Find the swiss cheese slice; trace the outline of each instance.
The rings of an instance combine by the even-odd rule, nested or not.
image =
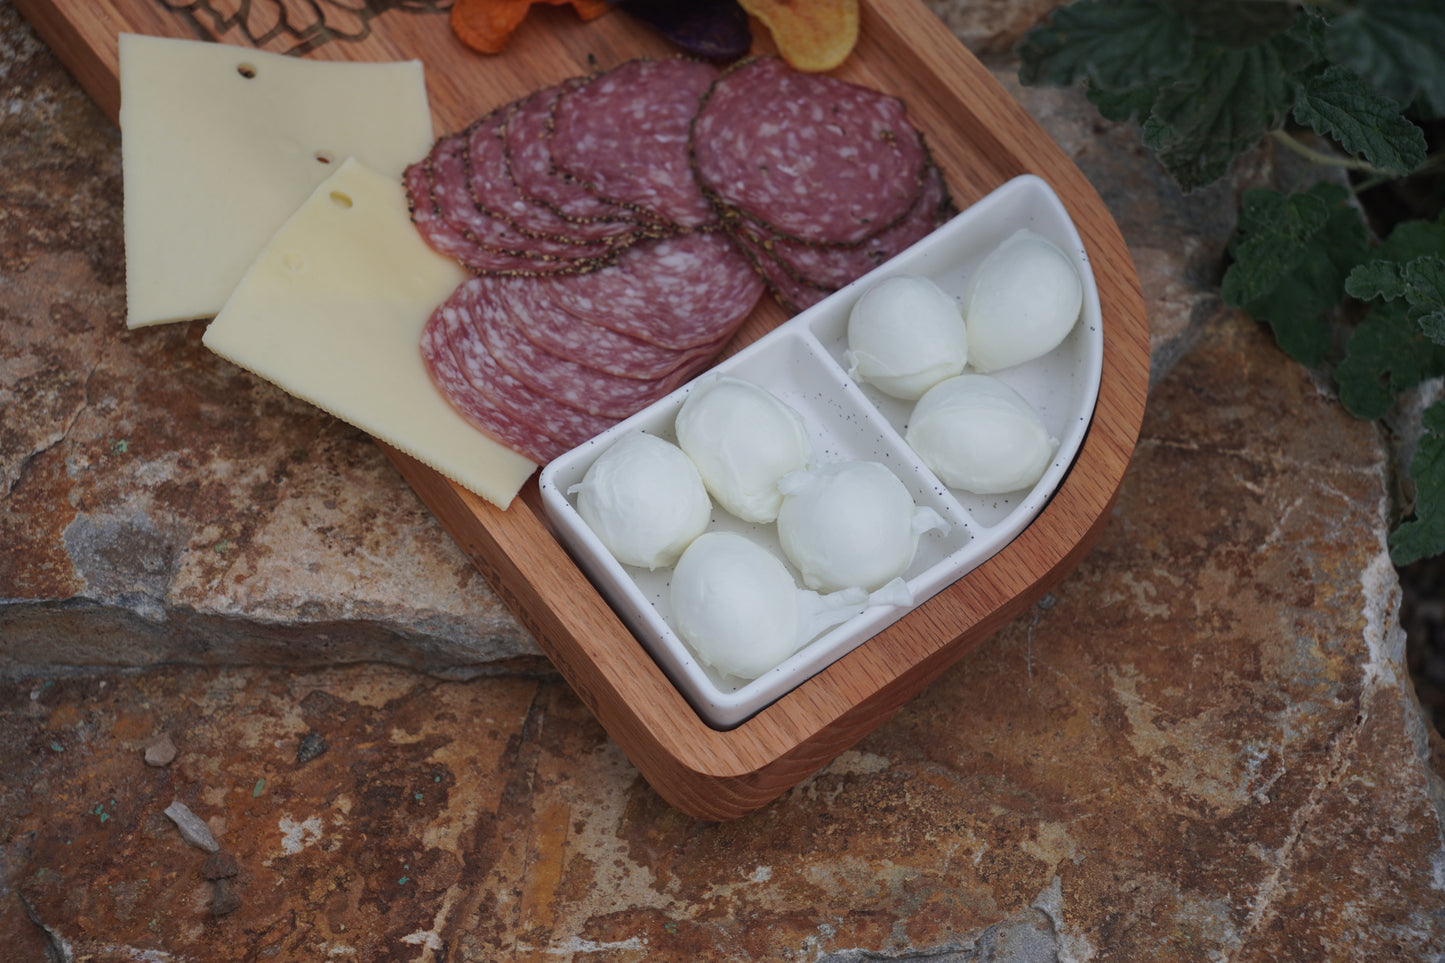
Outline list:
[[[355,157],[379,173],[399,179],[407,164],[425,155],[432,143],[432,127],[421,62],[355,63],[314,61],[214,43],[120,34],[119,41],[127,327],[214,316],[266,241],[307,196],[348,157]]]
[[[429,378],[418,343],[430,314],[467,276],[456,263],[430,250],[413,227],[401,183],[349,158],[305,200],[263,249],[205,332],[202,342],[213,351],[415,458],[504,510],[537,466],[471,426],[451,407]]]

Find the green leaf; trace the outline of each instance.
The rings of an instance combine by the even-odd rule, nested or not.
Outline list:
[[[1142,120],[1148,117],[1150,109],[1157,94],[1154,86],[1143,86],[1117,90],[1105,89],[1090,85],[1085,89],[1086,96],[1106,119],[1117,122],[1126,122],[1136,116]]]
[[[1348,191],[1339,185],[1321,182],[1304,192],[1286,195],[1267,189],[1255,189],[1244,194],[1238,229],[1229,246],[1233,262],[1224,275],[1221,292],[1227,305],[1244,309],[1252,318],[1269,324],[1281,349],[1297,360],[1312,365],[1324,362],[1331,346],[1330,316],[1343,299],[1346,276],[1369,253],[1365,226],[1358,213],[1348,203]]]
[[[1086,80],[1094,87],[1109,90],[1151,84],[1174,74],[1192,59],[1193,37],[1187,22],[1155,0],[1079,0],[1056,10],[1047,22],[1028,31],[1018,48],[1021,64],[1018,77],[1023,85],[1067,85]]]
[[[1344,285],[1348,295],[1369,303],[1369,312],[1350,337],[1344,358],[1335,373],[1342,404],[1352,413],[1363,418],[1379,418],[1389,411],[1395,395],[1433,377],[1445,375],[1445,348],[1437,330],[1428,332],[1425,327],[1437,314],[1445,297],[1445,219],[1433,222],[1421,220],[1401,222],[1368,259],[1351,270]]]
[[[1318,56],[1312,44],[1306,19],[1297,29],[1274,35],[1256,46],[1245,48],[1217,46],[1199,51],[1184,73],[1161,89],[1144,124],[1144,144],[1157,150],[1164,165],[1186,191],[1205,186],[1225,175],[1233,158],[1254,145],[1266,133],[1282,126],[1296,98],[1296,74],[1316,62]]]
[[[1418,258],[1406,264],[1403,271],[1406,288],[1405,296],[1413,319],[1425,334],[1438,344],[1445,344],[1445,258],[1431,255]]]
[[[1397,394],[1436,376],[1445,375],[1445,349],[1429,341],[1410,317],[1403,301],[1372,305],[1367,315],[1350,335],[1344,358],[1334,372],[1341,403],[1353,416],[1369,420],[1383,418],[1390,410]]]
[[[1345,290],[1351,296],[1361,300],[1381,299],[1389,301],[1403,296],[1405,288],[1399,264],[1388,260],[1376,259],[1355,267],[1346,279]]]
[[[1350,154],[1362,157],[1375,168],[1404,175],[1424,163],[1428,151],[1423,131],[1404,117],[1396,104],[1376,93],[1361,77],[1344,67],[1333,65],[1311,77],[1299,87],[1293,109],[1294,118],[1317,133],[1334,138]]]
[[[1369,78],[1377,91],[1403,106],[1415,105],[1425,119],[1445,116],[1445,4],[1437,0],[1360,0],[1352,7],[1331,20],[1325,34],[1325,48],[1332,61],[1352,68],[1358,75]]]
[[[1445,345],[1445,216],[1439,222],[1411,221],[1399,224],[1370,260],[1352,270],[1346,282],[1346,291],[1352,296],[1365,301],[1401,301],[1410,322],[1434,342]]]
[[[1395,226],[1387,237],[1375,250],[1373,257],[1402,264],[1421,256],[1438,255],[1445,256],[1445,211],[1436,221],[1420,219],[1404,221]]]
[[[1398,566],[1445,553],[1445,401],[1437,401],[1425,411],[1423,421],[1424,431],[1409,468],[1409,475],[1415,483],[1415,517],[1399,526],[1389,537],[1388,542],[1392,562]]]
[[[1295,24],[1296,12],[1292,5],[1271,0],[1162,0],[1163,3],[1189,22],[1191,29],[1196,35],[1226,46],[1243,47],[1255,45],[1275,34],[1288,29]]]

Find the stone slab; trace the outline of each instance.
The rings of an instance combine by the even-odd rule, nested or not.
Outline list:
[[[0,1],[0,473],[0,931],[21,959],[662,960],[1119,960],[1438,959],[1445,944],[1445,851],[1439,738],[1423,722],[1404,667],[1398,584],[1382,543],[1393,512],[1391,452],[1375,427],[1348,419],[1311,374],[1284,360],[1254,323],[1222,309],[1214,292],[1238,187],[1279,173],[1269,155],[1249,159],[1233,183],[1185,198],[1160,175],[1130,129],[1100,122],[1077,91],[1015,90],[1103,193],[1131,245],[1150,306],[1155,380],[1141,442],[1101,545],[1056,591],[957,665],[858,745],[759,813],[724,825],[692,820],[663,804],[554,672],[369,441],[206,356],[195,325],[124,332],[117,136],[7,5]],[[1046,3],[932,4],[1012,85],[1008,46]],[[207,825],[221,853],[189,845],[164,810],[178,800]],[[147,764],[145,751],[164,735],[176,746],[170,764]]]

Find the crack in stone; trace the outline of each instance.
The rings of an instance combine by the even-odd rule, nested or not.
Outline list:
[[[32,903],[27,899],[22,891],[15,889],[15,894],[27,918],[41,933],[46,941],[45,951],[48,963],[74,963],[76,958],[74,949],[55,928],[45,923]]]
[[[27,454],[18,462],[14,476],[4,492],[4,499],[10,498],[24,480],[34,461],[68,441],[72,431],[82,416],[92,405],[90,385],[95,375],[103,362],[104,352],[102,351],[86,374],[82,384],[82,397],[80,403],[71,410],[58,435],[52,440]]]

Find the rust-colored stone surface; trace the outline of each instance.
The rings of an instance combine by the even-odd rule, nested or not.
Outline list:
[[[1235,187],[1182,198],[1139,147],[1135,132],[1100,122],[1077,92],[1015,90],[1099,187],[1132,245],[1153,320],[1155,383],[1140,445],[1100,547],[1056,591],[963,660],[856,747],[760,812],[724,825],[697,821],[668,808],[635,771],[367,440],[206,356],[194,327],[123,331],[117,136],[4,2],[0,6],[0,472],[0,955],[27,960],[755,961],[1434,960],[1445,946],[1445,856],[1438,738],[1424,725],[1404,667],[1397,581],[1382,544],[1391,516],[1391,455],[1373,426],[1352,420],[1253,323],[1220,307],[1215,290]],[[932,4],[1012,84],[1006,51],[1040,3]],[[218,853],[188,843],[166,809],[178,801],[207,827]],[[1241,178],[1273,176],[1265,156]]]
[[[83,94],[8,4],[0,6],[0,192],[0,547],[0,666],[39,664],[138,666],[174,661],[215,663],[263,661],[307,665],[380,658],[428,670],[467,674],[504,659],[539,657],[534,645],[376,447],[358,432],[219,359],[201,345],[202,323],[125,330],[118,132]]]

